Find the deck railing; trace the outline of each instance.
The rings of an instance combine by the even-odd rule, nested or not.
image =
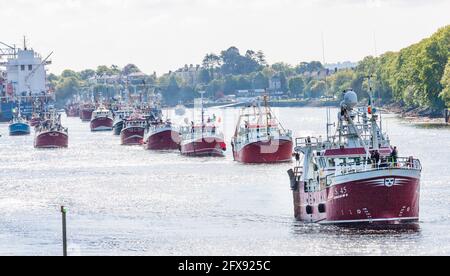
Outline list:
[[[302,138],[297,138],[295,139],[296,147],[299,148],[311,147],[315,148],[322,144],[323,143],[321,138],[313,137],[300,137]]]
[[[395,158],[391,157],[376,164],[375,160],[369,159],[365,159],[360,162],[356,162],[343,164],[336,166],[336,175],[347,175],[357,173],[373,171],[382,170],[402,169],[407,170],[415,170],[422,171],[422,165],[418,159],[411,158]]]
[[[243,132],[244,135],[240,137],[236,140],[236,143],[244,143],[244,144],[248,142],[260,140],[270,140],[275,138],[279,138],[286,137],[291,138],[293,133],[289,130],[285,131],[278,130],[276,131],[269,131],[269,133],[265,132],[267,131],[257,132],[251,131]]]

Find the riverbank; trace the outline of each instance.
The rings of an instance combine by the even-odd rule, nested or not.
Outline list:
[[[398,114],[401,118],[413,121],[420,123],[445,123],[444,110],[438,110],[429,108],[413,107],[407,107],[397,103],[386,104],[382,109],[386,112]]]
[[[269,105],[272,107],[339,107],[339,101],[315,100],[281,100],[279,101],[269,101]],[[240,102],[234,103],[231,102],[227,103],[204,103],[204,107],[208,108],[215,107],[243,107],[249,104],[249,102]],[[193,108],[195,104],[191,103],[186,105],[187,108]]]

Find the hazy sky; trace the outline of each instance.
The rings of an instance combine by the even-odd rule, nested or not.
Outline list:
[[[187,64],[199,64],[206,53],[219,51],[235,45],[243,52],[248,49],[263,50],[271,63],[281,61],[296,64],[301,61],[322,60],[322,32],[325,38],[325,53],[327,62],[356,61],[375,52],[374,33],[376,38],[378,53],[400,49],[430,35],[440,27],[450,24],[450,0],[0,0],[0,41],[19,44],[23,35],[27,35],[29,44],[43,55],[55,51],[50,71],[58,73],[66,68],[78,70],[95,67],[101,64],[123,66],[128,63],[134,63],[147,73],[155,71],[160,74]]]

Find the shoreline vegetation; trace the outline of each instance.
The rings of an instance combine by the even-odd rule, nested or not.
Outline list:
[[[164,106],[192,103],[201,94],[197,92],[206,91],[205,96],[209,101],[225,105],[241,98],[249,98],[262,95],[267,92],[271,97],[273,106],[323,106],[339,104],[343,91],[350,89],[354,90],[361,101],[368,101],[370,86],[374,92],[374,100],[381,107],[399,114],[404,117],[443,118],[444,110],[450,107],[450,24],[438,30],[430,37],[397,52],[388,52],[376,57],[370,55],[357,63],[350,62],[339,64],[327,65],[317,61],[301,62],[295,66],[281,62],[269,64],[264,53],[260,51],[247,50],[243,55],[238,48],[232,47],[217,54],[211,53],[206,55],[199,65],[188,65],[158,76],[155,71],[152,75],[144,74],[134,63],[121,68],[117,66],[100,66],[95,70],[89,69],[78,72],[66,70],[59,76],[50,73],[48,80],[57,97],[58,105],[63,105],[77,95],[84,95],[85,100],[93,96],[97,99],[101,96],[109,98],[119,94],[123,95],[129,92],[136,95],[151,88],[161,93]]]

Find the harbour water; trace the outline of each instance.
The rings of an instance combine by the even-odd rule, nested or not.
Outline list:
[[[68,210],[69,255],[335,255],[450,255],[450,168],[450,129],[445,127],[427,127],[410,123],[389,115],[384,117],[384,125],[393,143],[398,146],[402,156],[414,155],[420,159],[424,168],[422,182],[421,221],[419,230],[354,230],[305,224],[294,221],[292,199],[287,172],[292,164],[274,165],[243,165],[233,162],[230,147],[224,159],[182,157],[177,153],[157,153],[146,151],[139,147],[124,147],[112,133],[90,133],[88,125],[75,118],[64,118],[63,125],[69,128],[70,138],[68,150],[34,150],[33,135],[26,137],[8,137],[7,124],[0,125],[0,199],[0,255],[60,255],[62,251],[60,206],[65,205]],[[295,136],[324,135],[326,112],[324,108],[282,108],[276,110],[285,127],[294,131]],[[237,117],[237,109],[216,110],[224,124],[228,144],[233,133],[233,126]]]

